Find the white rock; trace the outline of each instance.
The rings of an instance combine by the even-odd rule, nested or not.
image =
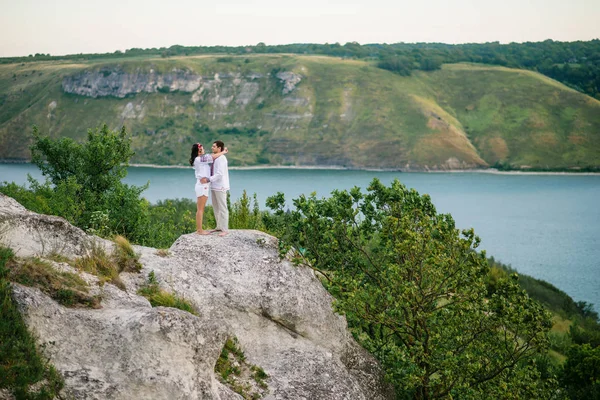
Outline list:
[[[13,285],[14,296],[29,328],[46,348],[47,356],[65,379],[65,395],[80,399],[242,399],[217,380],[214,367],[227,337],[237,337],[249,363],[261,366],[269,376],[267,399],[382,399],[394,397],[387,386],[382,384],[380,368],[375,360],[353,340],[346,328],[345,319],[331,310],[332,299],[310,269],[279,260],[275,238],[258,231],[234,230],[227,237],[190,235],[182,235],[171,247],[167,257],[158,256],[153,248],[134,246],[144,267],[141,274],[120,274],[127,287],[127,293],[109,284],[93,290],[102,295],[102,309],[64,308],[36,289]],[[71,257],[81,254],[82,243],[90,237],[61,219],[28,212],[10,198],[0,195],[0,220],[4,226],[2,242],[21,248],[19,255],[39,254],[41,246],[35,244],[36,240],[48,241],[53,238],[61,241]],[[147,300],[135,293],[151,270],[164,289],[173,291],[189,300],[199,311],[200,317],[176,309],[160,307],[152,308]],[[39,232],[25,240],[25,232]]]

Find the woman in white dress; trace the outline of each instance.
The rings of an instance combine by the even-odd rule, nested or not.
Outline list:
[[[211,176],[211,165],[213,160],[224,154],[229,153],[226,147],[222,152],[211,154],[206,154],[201,143],[195,143],[192,147],[190,160],[190,165],[194,167],[196,180],[195,189],[197,200],[196,227],[196,233],[202,235],[210,234],[202,228],[204,210],[210,189],[210,183],[200,183],[201,179],[205,177],[207,178]]]

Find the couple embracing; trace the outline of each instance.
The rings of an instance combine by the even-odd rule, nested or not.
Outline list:
[[[203,146],[199,143],[193,144],[190,159],[190,165],[194,167],[196,180],[195,189],[197,200],[196,224],[197,228],[196,233],[202,235],[206,235],[215,232],[220,232],[218,236],[224,236],[228,234],[228,223],[229,217],[227,205],[227,193],[229,187],[228,163],[225,155],[228,151],[223,142],[218,140],[213,143],[211,148],[212,154],[206,154]],[[202,226],[204,210],[208,198],[209,190],[211,194],[213,208],[216,221],[216,229],[209,231],[205,231]]]

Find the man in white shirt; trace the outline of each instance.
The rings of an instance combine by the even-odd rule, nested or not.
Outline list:
[[[213,169],[210,178],[202,178],[201,183],[210,183],[212,203],[216,221],[216,229],[213,231],[220,231],[219,236],[224,236],[228,234],[228,225],[229,215],[227,205],[227,192],[230,188],[229,185],[228,164],[226,156],[222,155],[213,161]],[[225,147],[222,141],[218,140],[213,143],[212,148],[212,153],[219,153],[223,151]]]

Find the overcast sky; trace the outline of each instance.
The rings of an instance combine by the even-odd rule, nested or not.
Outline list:
[[[268,44],[358,42],[362,44],[408,42],[479,43],[497,41],[502,43],[549,40],[564,41],[600,39],[600,0],[425,0],[312,0],[296,1],[274,0],[160,0],[0,0],[2,7],[0,14],[0,57],[21,56],[38,53],[49,53],[53,55],[110,52],[132,48],[168,47],[172,45],[252,45],[261,42]]]

